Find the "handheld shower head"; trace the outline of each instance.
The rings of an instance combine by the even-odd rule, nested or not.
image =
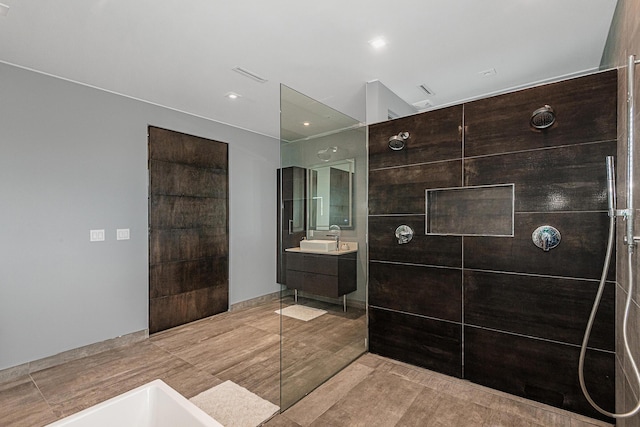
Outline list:
[[[608,208],[609,217],[616,217],[616,194],[615,177],[614,156],[607,156],[606,159],[607,181]]]

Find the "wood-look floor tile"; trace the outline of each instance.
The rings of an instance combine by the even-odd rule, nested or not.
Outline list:
[[[372,368],[376,368],[387,359],[375,354],[370,353],[366,353],[355,361],[356,362]]]
[[[303,324],[292,330],[283,330],[283,336],[305,342],[313,343],[317,346],[335,352],[354,341],[360,339],[363,343],[366,336],[365,329],[364,317],[360,320],[348,320],[341,317],[328,314],[326,314]]]
[[[435,374],[435,372],[424,369],[417,369],[409,365],[394,361],[387,365],[383,365],[378,369],[383,369],[390,373],[401,377],[406,380],[414,382],[423,386],[441,391],[447,388],[450,381],[444,382],[439,382],[440,376]]]
[[[47,403],[30,377],[24,376],[0,385],[0,421],[0,425],[4,427],[35,426],[41,426],[55,421],[59,418]]]
[[[280,347],[279,343],[275,343],[261,352],[251,354],[249,357],[226,370],[219,372],[216,376],[224,381],[229,380],[249,390],[255,394],[279,406],[280,406]]]
[[[569,419],[561,415],[541,408],[542,404],[537,404],[533,402],[496,395],[491,405],[491,408],[500,412],[504,412],[515,416],[523,420],[538,424],[569,427]]]
[[[274,417],[264,424],[265,427],[304,427],[299,424],[289,419],[285,414],[279,414]]]
[[[322,350],[304,343],[296,342],[289,342],[285,340],[282,346],[287,348],[287,353],[283,352],[281,378],[281,407],[286,408],[313,390],[350,363],[350,360],[339,357],[334,353]]]
[[[485,422],[484,427],[537,427],[536,425],[529,421],[510,413],[494,410],[490,414],[489,419]]]
[[[347,367],[291,408],[283,413],[290,419],[302,426],[308,426],[342,398],[357,385],[365,379],[374,369],[361,364],[356,363]]]
[[[395,426],[412,427],[423,427],[429,425],[428,423],[432,420],[436,409],[443,398],[434,390],[426,388],[423,388],[420,393],[411,404],[407,410],[399,421]]]
[[[249,326],[242,325],[225,333],[218,335],[213,339],[208,338],[188,346],[175,347],[172,353],[199,368],[214,375],[226,370],[248,358],[258,355],[279,342],[280,337]]]
[[[393,426],[399,421],[416,397],[424,388],[419,385],[390,374],[382,372],[375,375],[369,376],[352,389],[346,396],[319,417],[311,426]]]
[[[424,426],[481,426],[489,419],[491,411],[488,407],[484,406],[462,399],[457,398],[450,395],[441,395],[440,401],[434,410],[425,421]]]
[[[480,387],[475,384],[465,381],[451,381],[447,387],[442,389],[442,392],[446,394],[484,407],[491,408],[496,397],[492,393],[488,392],[486,388]]]
[[[150,337],[150,341],[172,353],[176,353],[206,341],[214,339],[219,336],[235,329],[245,323],[229,313],[223,313],[223,314],[193,322],[154,334]]]

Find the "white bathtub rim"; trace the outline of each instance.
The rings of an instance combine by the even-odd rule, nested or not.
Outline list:
[[[58,427],[73,426],[72,422],[76,422],[99,411],[107,408],[131,396],[148,390],[155,387],[163,391],[181,407],[205,427],[225,427],[208,414],[187,399],[160,379],[157,379],[140,386],[78,412],[47,425],[44,427]]]

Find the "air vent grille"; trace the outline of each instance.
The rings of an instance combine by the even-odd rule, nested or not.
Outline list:
[[[419,85],[420,86],[418,87],[428,95],[431,96],[435,94],[435,92],[433,91],[425,85],[423,84]]]
[[[268,80],[255,73],[241,67],[238,66],[232,69],[232,70],[244,76],[254,80],[260,83],[264,83],[268,81]]]

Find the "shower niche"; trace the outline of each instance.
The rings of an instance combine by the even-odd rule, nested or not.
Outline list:
[[[482,236],[503,237],[514,237],[514,211],[515,189],[514,184],[494,185],[432,189],[425,190],[426,210],[425,221],[425,234],[430,235]]]

